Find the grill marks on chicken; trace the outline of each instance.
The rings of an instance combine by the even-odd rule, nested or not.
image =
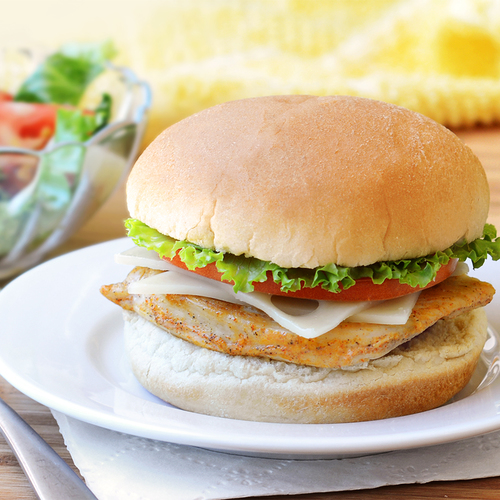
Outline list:
[[[132,270],[123,282],[102,287],[100,293],[126,310],[134,311],[173,335],[199,346],[232,355],[256,356],[318,367],[339,368],[360,364],[383,356],[401,344],[411,339],[431,326],[442,318],[454,316],[488,304],[492,300],[495,290],[491,285],[465,275],[451,277],[437,285],[422,291],[406,325],[379,325],[364,323],[344,322],[332,330],[314,339],[308,339],[295,335],[279,325],[266,314],[250,306],[238,305],[204,297],[175,295],[133,295],[128,293],[128,285],[133,282],[161,272],[146,268],[137,267]]]

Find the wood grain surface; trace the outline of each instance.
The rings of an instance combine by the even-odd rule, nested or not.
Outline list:
[[[376,489],[347,492],[283,496],[259,497],[267,500],[290,499],[304,500],[353,499],[374,500],[384,498],[417,500],[422,499],[471,499],[484,500],[500,498],[500,477],[464,481],[436,482],[420,485],[407,485],[384,487]],[[124,198],[124,189],[119,189],[96,215],[65,244],[55,252],[53,256],[96,243],[124,236],[123,221],[127,216]],[[500,230],[500,127],[493,127],[459,131],[455,131],[473,150],[483,163],[490,183],[491,201],[489,222],[495,224]],[[0,396],[6,401],[73,467],[73,463],[49,409],[31,400],[13,388],[0,377]],[[36,500],[36,497],[9,447],[0,438],[0,500]]]

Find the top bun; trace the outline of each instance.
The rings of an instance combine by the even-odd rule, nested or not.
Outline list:
[[[353,267],[381,261],[418,257],[446,249],[462,238],[470,241],[481,236],[489,208],[489,190],[485,173],[478,159],[453,133],[427,117],[397,106],[368,99],[343,96],[316,97],[295,95],[254,98],[224,103],[191,116],[170,127],[157,137],[136,162],[127,184],[127,203],[131,216],[174,238],[232,254],[250,256],[286,267],[313,268],[331,263]]]

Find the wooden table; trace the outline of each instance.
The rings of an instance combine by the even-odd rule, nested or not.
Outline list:
[[[500,498],[500,477],[465,481],[437,482],[421,485],[406,485],[351,492],[300,495],[292,497],[272,496],[266,500],[293,498],[304,500],[351,499],[373,500],[383,498],[434,499],[479,499],[483,500]],[[118,191],[92,219],[55,253],[58,254],[103,241],[120,237],[124,235],[122,220],[127,217],[123,189]],[[481,160],[486,170],[490,183],[491,197],[490,220],[500,231],[500,127],[459,131],[458,135],[471,147]],[[70,465],[74,466],[49,409],[31,400],[13,388],[0,377],[0,396],[17,411],[22,415],[24,419],[38,431],[42,436]],[[5,443],[0,439],[0,499],[5,500],[37,500],[11,451]]]

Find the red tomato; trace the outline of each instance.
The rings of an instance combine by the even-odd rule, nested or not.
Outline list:
[[[333,293],[323,289],[319,286],[314,288],[307,288],[294,292],[282,292],[279,285],[273,281],[271,273],[268,273],[268,281],[253,284],[256,291],[268,294],[279,295],[291,297],[318,300],[351,301],[367,301],[386,300],[402,296],[434,286],[448,277],[452,274],[456,267],[458,259],[453,259],[446,265],[441,267],[438,272],[435,280],[430,283],[425,287],[414,288],[405,284],[401,284],[398,279],[386,280],[381,284],[374,284],[370,278],[363,278],[357,281],[355,285],[339,293]],[[221,279],[222,274],[217,269],[215,263],[212,263],[203,268],[198,268],[191,272],[219,281],[226,281]],[[177,255],[172,259],[165,258],[165,259],[180,268],[187,269],[186,266]]]
[[[3,101],[11,101],[13,100],[13,96],[10,94],[6,92],[0,90],[0,102]]]
[[[54,134],[57,111],[57,107],[51,104],[29,103],[16,102],[4,99],[0,96],[0,146],[6,146],[21,147],[29,149],[39,150],[43,148]]]

